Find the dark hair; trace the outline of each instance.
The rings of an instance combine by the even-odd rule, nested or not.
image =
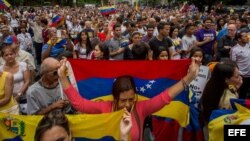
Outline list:
[[[77,37],[79,42],[79,44],[80,46],[82,42],[82,38],[81,37],[82,33],[85,33],[87,37],[86,42],[86,51],[87,55],[91,52],[92,48],[89,36],[87,31],[82,30],[78,35]]]
[[[16,50],[12,48],[8,45],[10,44],[2,43],[0,47],[0,56],[3,57],[4,53],[4,52],[6,49],[10,49],[12,52],[17,53],[14,51]]]
[[[172,39],[172,34],[176,28],[177,29],[179,28],[177,26],[171,26],[169,35]]]
[[[185,30],[187,33],[187,29],[188,30],[193,26],[195,25],[193,24],[188,24],[185,26]]]
[[[167,51],[168,55],[168,61],[170,58],[170,53],[168,48],[161,46],[159,47],[158,47],[156,52],[153,53],[156,55],[153,55],[153,60],[158,60],[158,58],[162,51]]]
[[[46,131],[54,127],[54,126],[58,126],[62,127],[66,131],[69,136],[70,134],[70,129],[68,120],[64,113],[58,110],[54,110],[53,112],[52,110],[49,114],[44,116],[38,124],[38,125],[35,132],[34,140],[36,141],[40,141],[41,139],[41,138]]]
[[[113,27],[114,32],[117,27],[121,27],[121,24],[117,24],[119,23],[115,24]]]
[[[133,56],[133,60],[146,60],[148,53],[149,47],[146,43],[142,42],[141,42],[137,44],[134,44],[131,51]]]
[[[42,24],[47,25],[48,25],[48,20],[45,18],[43,18],[40,20]]]
[[[103,56],[102,60],[109,60],[110,56],[110,54],[108,46],[105,45],[105,43],[101,43],[97,45],[99,48],[102,53],[103,51]]]
[[[141,33],[137,31],[134,31],[129,39],[132,44],[132,39],[135,35],[139,35],[140,37]]]
[[[219,32],[223,27],[220,25],[220,21],[223,20],[225,26],[225,22],[224,18],[219,18],[217,21],[217,27]]]
[[[237,40],[241,38],[243,33],[248,33],[245,31],[240,31],[240,32],[236,34],[236,38]]]
[[[114,111],[116,111],[118,107],[118,103],[119,99],[121,93],[132,89],[136,94],[136,86],[134,80],[132,76],[124,75],[122,76],[117,77],[114,83],[113,84],[112,89],[112,93],[114,100]]]
[[[206,21],[210,21],[212,22],[214,21],[210,18],[208,17],[204,19],[203,22],[204,24]]]
[[[228,79],[231,78],[234,74],[235,68],[238,68],[235,62],[234,62],[230,60],[226,60],[228,61],[221,62],[216,64],[213,70],[211,77],[208,81],[204,89],[202,96],[200,100],[202,115],[204,119],[205,122],[208,123],[212,111],[218,109],[219,103],[225,89],[229,87],[228,86],[225,81],[227,77]]]
[[[148,24],[147,27],[147,29],[152,28],[154,29],[155,28],[152,24]]]
[[[161,20],[162,19],[158,16],[154,16],[154,18],[156,22],[160,22]]]
[[[158,32],[160,32],[160,30],[164,29],[165,25],[169,25],[170,27],[170,23],[164,22],[160,22],[157,26]]]

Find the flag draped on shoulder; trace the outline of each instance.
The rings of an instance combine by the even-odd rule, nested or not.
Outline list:
[[[133,76],[136,86],[137,93],[139,94],[139,99],[143,100],[151,98],[159,94],[167,88],[168,88],[183,78],[187,72],[190,60],[180,60],[158,61],[99,61],[77,60],[73,59],[69,60],[76,80],[73,84],[76,84],[78,90],[81,96],[87,99],[92,100],[112,100],[112,85],[116,77],[123,75],[129,75]],[[189,109],[188,105],[189,101],[188,96],[188,92],[183,91],[168,105],[163,108],[159,111],[153,114],[163,117],[166,117],[174,119],[178,121],[181,126],[186,126],[188,123],[188,117]],[[178,112],[181,110],[183,112]]]
[[[119,140],[120,134],[119,125],[123,114],[123,110],[111,113],[99,114],[87,114],[71,115],[67,115],[70,125],[71,132],[74,139],[80,141],[85,141],[89,140],[94,141],[102,141],[106,140],[112,141]],[[42,116],[28,115],[11,115],[0,113],[0,141],[33,141],[37,125],[42,118]]]
[[[223,141],[224,139],[224,125],[238,125],[242,123],[250,118],[250,109],[249,109],[243,105],[239,104],[240,103],[235,103],[235,110],[214,110],[211,115],[210,118],[209,124],[208,125],[209,141]]]

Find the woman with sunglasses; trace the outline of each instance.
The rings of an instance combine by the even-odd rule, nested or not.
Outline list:
[[[131,140],[134,141],[142,141],[142,134],[143,124],[145,117],[159,110],[164,106],[170,103],[172,99],[176,97],[181,91],[183,91],[198,74],[199,69],[199,65],[196,59],[192,57],[192,62],[190,65],[189,70],[186,76],[182,80],[178,82],[174,85],[168,88],[158,95],[149,100],[143,101],[138,101],[137,99],[135,82],[131,76],[119,76],[113,84],[112,89],[113,101],[100,102],[96,102],[90,101],[82,97],[77,91],[70,83],[67,78],[66,74],[66,58],[61,62],[62,64],[58,71],[59,78],[63,87],[64,91],[73,107],[77,110],[82,112],[91,114],[106,113],[120,110],[124,108],[131,112],[132,119]]]
[[[14,49],[11,46],[7,45],[5,46],[3,46],[1,50],[1,57],[4,59],[5,63],[4,65],[0,66],[0,70],[8,72],[12,74],[13,74],[14,78],[13,97],[14,95],[15,100],[20,103],[22,99],[23,100],[27,98],[25,98],[26,90],[28,89],[30,82],[30,72],[25,62],[17,62],[16,59],[16,53]],[[25,112],[24,110],[23,112]]]

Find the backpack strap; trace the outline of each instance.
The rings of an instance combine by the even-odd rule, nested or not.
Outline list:
[[[139,117],[137,112],[135,108],[133,111],[138,127],[139,129],[139,141],[141,141],[141,126]]]

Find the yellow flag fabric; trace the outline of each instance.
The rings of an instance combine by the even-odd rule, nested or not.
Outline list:
[[[209,141],[224,141],[224,125],[238,125],[242,123],[244,121],[250,118],[250,110],[247,108],[241,105],[236,103],[236,105],[235,103],[237,109],[236,112],[229,114],[225,114],[216,118],[211,120],[208,125]]]
[[[189,124],[189,107],[184,103],[180,101],[172,101],[171,103],[165,106],[160,110],[155,113],[152,114],[155,115],[162,117],[166,117],[174,119],[183,127],[184,127]],[[113,96],[112,95],[108,95],[108,96],[99,97],[92,100],[95,101],[111,101],[113,100]],[[139,95],[138,96],[138,101],[145,100],[149,99],[149,98]],[[178,110],[175,109],[181,109],[181,112]],[[192,91],[191,93],[188,95],[192,95]]]
[[[73,138],[81,138],[97,140],[104,137],[108,136],[112,137],[116,140],[119,140],[120,132],[119,127],[121,118],[123,114],[123,110],[111,113],[99,114],[88,114],[70,115],[66,115],[69,120],[70,126],[72,133]],[[32,141],[34,140],[35,130],[39,122],[42,118],[42,116],[32,115],[11,115],[0,113],[0,139],[1,141],[7,139],[17,139],[25,141]]]

